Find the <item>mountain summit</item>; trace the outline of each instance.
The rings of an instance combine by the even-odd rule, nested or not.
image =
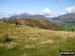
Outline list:
[[[14,15],[9,18],[20,17],[33,17],[42,18],[46,16],[37,14],[33,15],[25,13],[18,15]]]

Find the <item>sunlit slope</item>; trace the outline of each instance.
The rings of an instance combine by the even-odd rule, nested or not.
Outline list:
[[[5,37],[7,37],[3,35],[8,35],[8,39],[12,39],[10,40],[9,40],[2,42],[0,40],[0,56],[59,56],[59,50],[61,49],[63,51],[71,50],[70,51],[72,50],[75,51],[75,32],[70,32],[62,31],[58,31],[46,30],[38,28],[30,27],[21,25],[9,24],[4,23],[0,23],[0,39]]]
[[[51,21],[46,18],[25,18],[15,17],[17,18],[4,19],[0,19],[0,22],[3,23],[8,23],[13,24],[22,25],[25,26],[23,25],[34,27],[38,28],[45,29],[58,30],[58,25]]]

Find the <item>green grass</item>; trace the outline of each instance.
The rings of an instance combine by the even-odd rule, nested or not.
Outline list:
[[[74,32],[75,30],[75,24],[74,23],[70,23],[58,22],[54,22],[58,24],[56,25],[59,25],[58,30],[65,31]]]
[[[3,42],[5,43],[0,42],[0,56],[59,56],[59,50],[61,49],[63,51],[75,51],[75,32],[60,31],[47,30],[38,28],[25,26],[21,25],[10,24],[4,23],[0,23],[0,38],[1,36],[1,35],[6,34],[8,34],[8,37],[11,38],[12,38],[12,40],[8,42]],[[14,48],[16,49],[13,49]]]

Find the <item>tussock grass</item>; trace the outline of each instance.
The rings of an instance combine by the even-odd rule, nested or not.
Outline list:
[[[38,28],[25,26],[21,25],[17,25],[17,26],[14,24],[10,24],[0,23],[0,36],[4,34],[8,33],[10,39],[11,37],[13,40],[9,42],[5,42],[5,43],[0,42],[0,56],[59,56],[59,51],[60,49],[64,51],[64,50],[68,51],[66,50],[71,50],[75,51],[75,32],[60,31],[47,30]],[[11,49],[13,50],[8,50]]]

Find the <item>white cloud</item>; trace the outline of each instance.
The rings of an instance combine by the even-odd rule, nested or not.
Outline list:
[[[4,12],[0,12],[0,18],[3,17],[9,17],[13,15],[15,15],[25,14],[34,15],[43,15],[47,17],[56,17],[62,15],[64,15],[66,13],[64,12],[59,11],[53,12],[48,8],[44,8],[41,14],[41,12],[39,13],[37,12],[33,13],[29,13],[29,12],[24,10],[20,11],[16,11],[12,13],[8,13],[10,14]],[[69,12],[75,12],[75,6],[71,6],[73,7],[68,7],[70,8],[66,7],[66,11]]]
[[[6,14],[6,12],[0,12],[0,16],[2,16]]]
[[[46,16],[50,16],[52,12],[51,11],[49,8],[46,8],[43,10],[43,14]]]
[[[28,12],[26,11],[17,11],[11,14],[16,15],[18,15],[26,13],[28,14]]]
[[[57,16],[58,16],[66,14],[67,13],[63,12],[58,11],[56,12]]]
[[[67,13],[63,12],[56,11],[56,13],[52,13],[51,16],[52,17],[58,17],[58,16],[66,14]]]
[[[12,13],[2,12],[0,12],[0,18],[7,17],[7,18],[14,15],[26,14],[30,14],[28,12],[23,10],[24,11],[16,11]]]
[[[52,12],[49,8],[45,8],[43,11],[43,15],[47,17],[56,17],[62,15],[66,14],[64,13],[66,12],[55,11],[57,12]]]
[[[69,13],[75,13],[75,6],[71,6],[73,7],[66,7],[65,10]]]
[[[45,13],[46,13],[50,14],[51,12],[52,11],[48,8],[46,8],[42,11]]]
[[[27,11],[15,11],[15,12],[7,14],[7,18],[8,17],[15,15],[25,14],[29,14],[28,13]]]
[[[7,15],[7,13],[5,12],[0,12],[0,18],[8,16]]]

